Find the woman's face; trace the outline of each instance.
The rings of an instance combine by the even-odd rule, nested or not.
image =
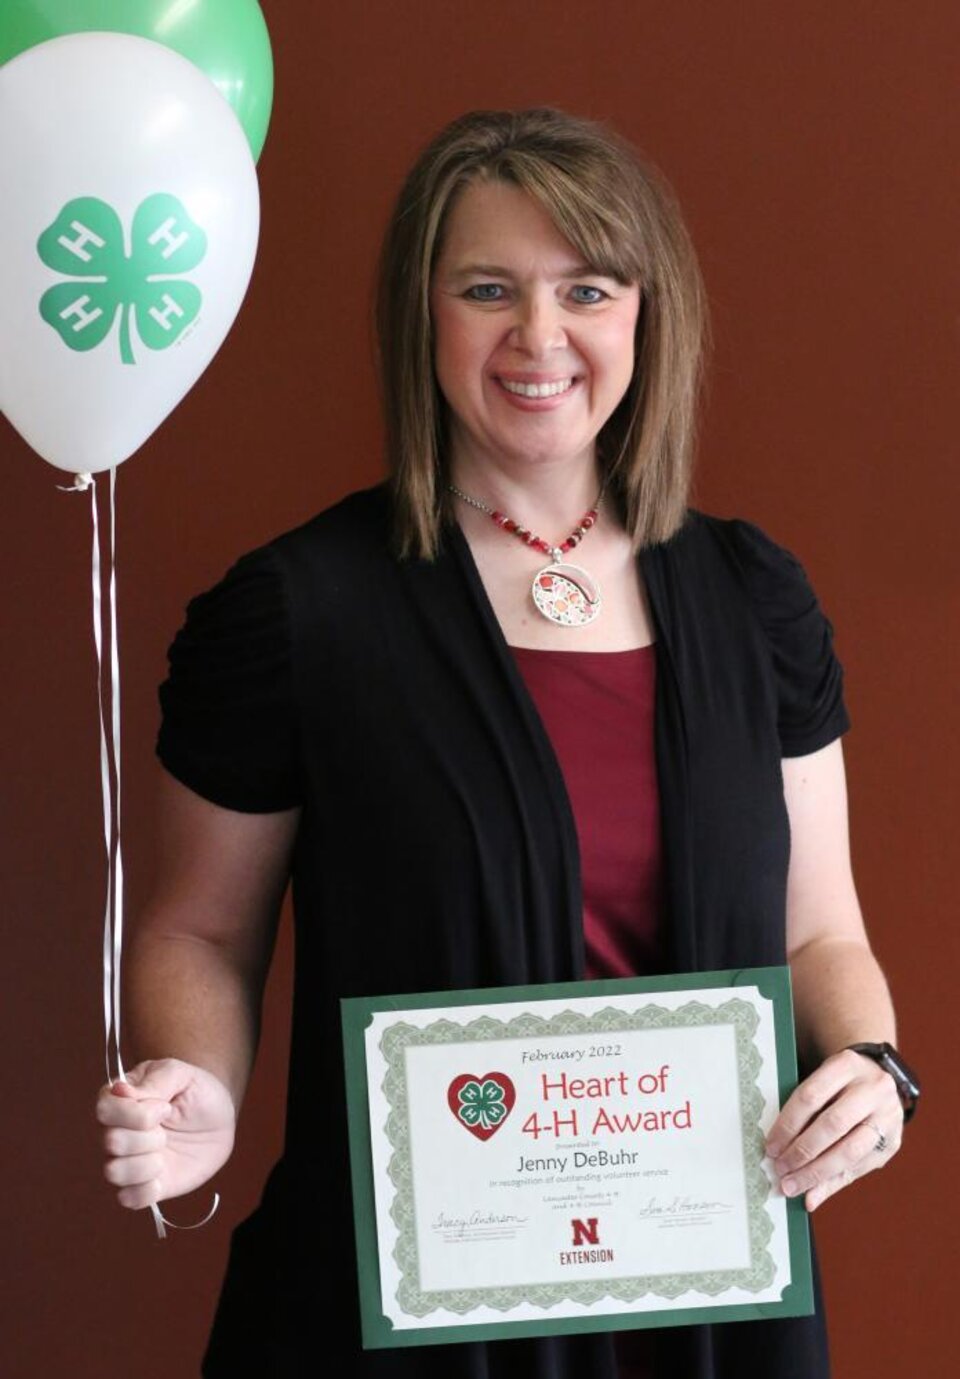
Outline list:
[[[451,413],[452,459],[530,464],[570,460],[593,461],[596,436],[623,396],[632,376],[640,288],[592,272],[535,200],[511,183],[477,180],[464,188],[450,210],[430,290],[436,376]]]

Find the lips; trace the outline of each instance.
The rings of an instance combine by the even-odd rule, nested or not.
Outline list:
[[[498,381],[507,391],[516,396],[537,399],[559,396],[569,391],[576,380],[571,376],[561,378],[549,381],[528,381],[498,377]]]
[[[492,378],[505,400],[512,406],[522,411],[534,412],[549,411],[565,406],[568,398],[577,392],[582,379],[581,375],[563,375],[550,378],[542,375],[532,377],[520,375],[507,376],[495,373]]]

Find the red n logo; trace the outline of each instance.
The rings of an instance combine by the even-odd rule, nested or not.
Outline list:
[[[572,1220],[573,1236],[573,1245],[578,1246],[585,1243],[599,1245],[598,1218],[590,1218],[585,1222],[576,1218]]]

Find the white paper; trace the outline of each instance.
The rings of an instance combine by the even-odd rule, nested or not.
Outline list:
[[[670,1310],[779,1300],[790,1275],[785,1205],[762,1161],[762,1138],[778,1111],[773,1005],[754,987],[718,988],[378,1013],[365,1034],[383,1313],[399,1328]],[[488,1115],[471,1130],[451,1107],[450,1095],[467,1076],[468,1115]]]

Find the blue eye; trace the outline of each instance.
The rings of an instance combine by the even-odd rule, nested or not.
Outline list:
[[[470,287],[464,294],[469,300],[483,302],[493,302],[501,300],[503,289],[501,285],[496,283],[481,283]]]
[[[597,304],[607,298],[608,294],[598,287],[582,284],[574,286],[571,290],[571,295],[576,303],[586,305]]]

